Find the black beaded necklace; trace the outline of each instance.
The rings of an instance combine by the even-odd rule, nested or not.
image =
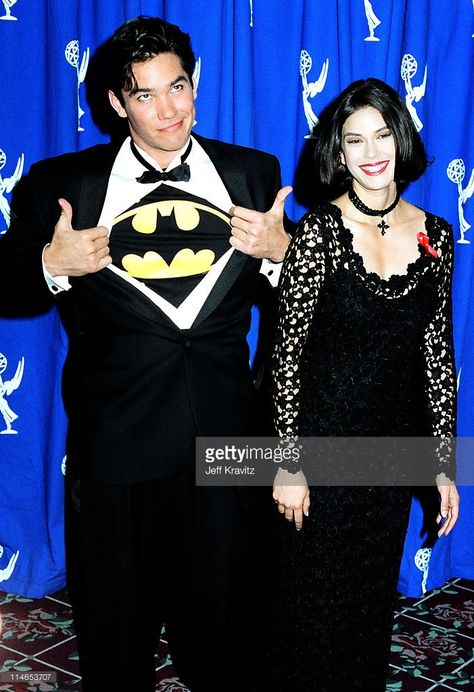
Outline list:
[[[357,195],[353,188],[350,188],[348,192],[349,199],[356,208],[357,209],[364,214],[370,216],[381,216],[381,222],[376,226],[381,229],[381,234],[385,236],[386,230],[391,227],[384,221],[383,217],[392,211],[397,205],[400,199],[400,195],[398,192],[394,201],[390,206],[382,210],[368,208]]]

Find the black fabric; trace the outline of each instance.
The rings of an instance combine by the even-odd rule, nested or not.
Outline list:
[[[311,489],[310,513],[300,533],[279,515],[274,517],[274,588],[272,613],[266,649],[267,659],[262,687],[269,692],[339,692],[345,690],[364,692],[385,692],[393,614],[399,569],[410,508],[411,494],[408,488],[392,488],[322,487]]]
[[[160,171],[156,170],[152,171],[149,170],[144,172],[137,178],[137,182],[144,184],[157,183],[157,182],[166,181],[187,182],[190,178],[190,168],[187,163],[183,163],[168,171]]]
[[[191,466],[177,479],[130,485],[112,485],[83,480],[75,493],[80,505],[79,513],[73,510],[69,525],[75,544],[74,560],[70,564],[70,583],[76,612],[81,616],[76,619],[84,692],[126,691],[147,692],[156,689],[152,654],[164,623],[174,665],[182,680],[195,692],[251,692],[256,652],[256,638],[262,627],[265,557],[266,511],[262,489],[232,488],[195,488]]]
[[[290,436],[364,437],[454,435],[456,394],[453,363],[450,293],[452,238],[450,227],[441,219],[426,215],[425,230],[440,256],[427,256],[423,247],[404,275],[395,275],[386,280],[366,271],[361,256],[354,251],[351,231],[344,226],[339,208],[327,203],[304,217],[282,271],[280,320],[275,357],[276,421],[279,434]],[[394,601],[411,497],[409,487],[340,487],[311,487],[309,513],[299,534],[282,516],[275,517],[275,587],[268,675],[272,692],[339,692],[346,690],[365,692],[384,692],[388,662]]]

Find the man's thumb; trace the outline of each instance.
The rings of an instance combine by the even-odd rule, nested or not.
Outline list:
[[[279,190],[275,198],[271,211],[281,213],[283,216],[284,206],[286,199],[293,190],[292,186],[286,186]]]
[[[58,202],[61,208],[61,214],[58,223],[62,229],[72,229],[72,219],[73,211],[72,207],[68,201],[63,198],[59,198]]]

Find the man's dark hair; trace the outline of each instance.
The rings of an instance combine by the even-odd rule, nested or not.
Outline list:
[[[395,178],[400,191],[410,182],[417,180],[425,172],[428,162],[423,143],[417,131],[407,107],[397,92],[384,82],[375,78],[351,82],[323,112],[314,133],[316,139],[314,156],[317,170],[322,185],[330,189],[333,194],[339,194],[349,189],[352,180],[341,160],[343,126],[348,117],[359,109],[371,106],[379,111],[394,138],[396,151]]]
[[[132,69],[134,63],[145,62],[162,53],[172,53],[177,56],[191,83],[195,64],[195,56],[191,46],[190,37],[177,26],[158,18],[140,16],[126,22],[115,31],[110,41],[110,52],[108,70],[108,86],[123,104],[122,90],[129,91],[137,86]]]

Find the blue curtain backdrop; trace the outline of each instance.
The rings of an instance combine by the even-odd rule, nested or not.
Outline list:
[[[139,14],[161,16],[189,31],[200,64],[196,130],[204,135],[259,148],[276,154],[281,160],[284,184],[295,184],[295,191],[286,208],[295,220],[311,205],[311,176],[303,165],[310,131],[323,107],[347,84],[358,77],[376,76],[388,82],[404,97],[434,162],[424,178],[408,190],[407,199],[446,218],[453,224],[456,254],[454,285],[455,337],[459,390],[459,435],[474,435],[474,317],[473,280],[474,254],[474,123],[473,119],[474,9],[472,0],[172,0],[119,0],[111,2],[92,0],[0,0],[0,233],[8,226],[9,203],[14,182],[38,159],[86,147],[109,138],[94,125],[83,82],[94,50],[125,20]],[[62,521],[65,419],[60,396],[60,373],[67,345],[55,311],[38,318],[0,321],[0,590],[38,597],[62,587],[64,580]],[[474,489],[462,488],[462,516],[452,536],[431,543],[426,537],[421,502],[414,502],[401,570],[400,589],[413,597],[455,575],[474,579]]]

